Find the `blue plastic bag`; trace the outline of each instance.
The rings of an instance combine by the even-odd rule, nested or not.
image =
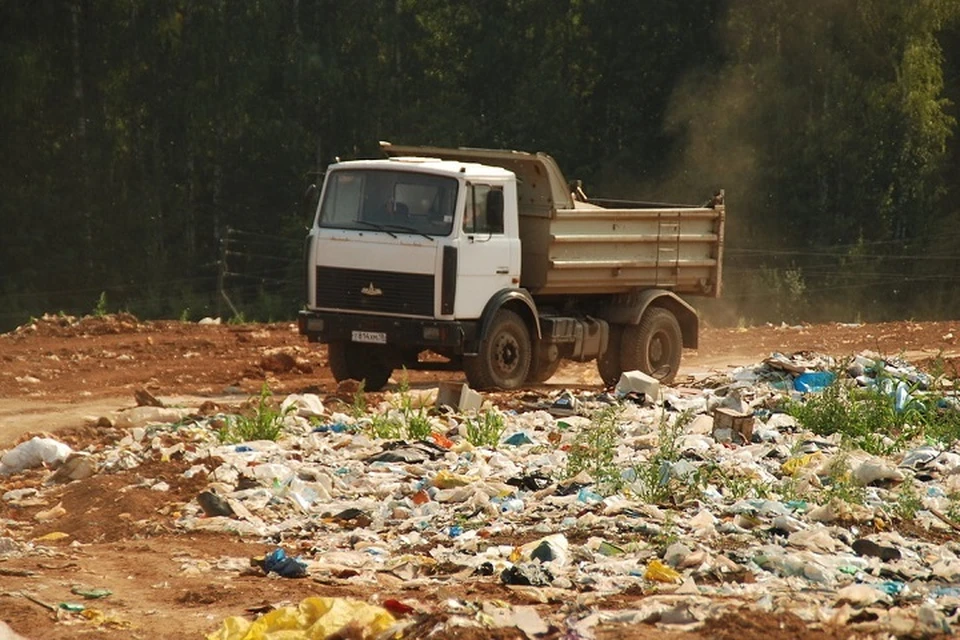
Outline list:
[[[287,578],[301,578],[307,576],[307,566],[305,562],[299,558],[288,557],[283,549],[279,548],[264,557],[263,568],[268,573],[273,572]]]
[[[829,371],[819,371],[817,372],[809,372],[798,375],[794,380],[794,389],[802,393],[819,392],[834,382],[836,378],[835,374]]]

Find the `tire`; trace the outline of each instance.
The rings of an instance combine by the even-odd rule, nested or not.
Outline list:
[[[363,380],[365,391],[378,391],[384,388],[394,368],[389,364],[388,355],[384,349],[374,346],[342,341],[328,344],[328,363],[334,378],[339,382],[348,379]]]
[[[519,315],[510,310],[500,310],[494,317],[486,337],[481,341],[477,355],[464,357],[463,366],[468,381],[471,387],[478,390],[498,388],[508,390],[520,388],[527,379],[531,367],[532,353],[531,339],[527,327]]]
[[[623,370],[620,363],[621,359],[621,347],[623,332],[623,325],[611,324],[609,328],[608,343],[606,351],[597,357],[597,365],[598,371],[603,382],[606,387],[611,387],[616,385],[619,380]]]
[[[558,357],[555,361],[551,362],[538,357],[535,363],[531,364],[530,370],[526,382],[533,384],[539,384],[544,382],[554,376],[559,368],[562,359]]]
[[[663,308],[653,307],[646,310],[638,325],[628,327],[624,330],[620,361],[623,371],[640,370],[668,385],[673,381],[678,372],[682,354],[682,333],[676,317],[669,311]]]

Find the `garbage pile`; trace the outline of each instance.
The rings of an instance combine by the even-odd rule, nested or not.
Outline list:
[[[523,395],[518,409],[504,411],[467,389],[398,390],[373,403],[360,390],[345,400],[293,394],[273,408],[262,395],[253,415],[198,414],[148,406],[119,420],[130,431],[118,446],[83,455],[82,473],[106,473],[177,454],[192,464],[185,474],[207,473],[211,483],[175,517],[179,529],[229,532],[276,544],[276,551],[253,562],[263,574],[380,590],[385,582],[406,590],[473,581],[504,584],[524,606],[450,600],[432,605],[446,615],[444,624],[482,627],[515,626],[531,637],[553,628],[574,637],[590,637],[600,625],[644,623],[691,631],[742,606],[758,612],[791,612],[811,626],[840,627],[855,632],[926,638],[960,630],[960,414],[951,380],[923,373],[908,364],[865,352],[843,363],[819,354],[774,354],[762,363],[667,388],[638,372],[626,372],[616,389]],[[243,638],[257,624],[264,630],[284,616],[316,622],[329,610],[362,610],[371,623],[364,637],[400,637],[423,620],[352,602],[338,603],[314,598],[262,622],[228,620],[211,638]],[[30,440],[4,454],[0,468],[5,475],[45,463],[69,464],[72,451]],[[610,596],[630,597],[629,608],[604,606]],[[273,432],[277,440],[237,436]],[[23,498],[16,491],[2,495],[6,502]],[[528,604],[560,603],[539,611]]]

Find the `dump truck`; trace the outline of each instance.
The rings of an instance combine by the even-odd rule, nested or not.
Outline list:
[[[492,149],[404,146],[381,143],[385,158],[336,162],[327,168],[305,247],[306,306],[298,315],[299,332],[310,341],[328,345],[329,365],[335,378],[363,380],[368,391],[382,389],[397,368],[462,370],[473,389],[512,389],[549,380],[564,359],[582,362],[595,360],[603,383],[614,386],[623,371],[640,370],[668,384],[677,375],[683,348],[698,347],[699,314],[682,296],[720,296],[725,207],[720,190],[706,204],[695,206],[589,199],[579,183],[568,183],[553,158],[546,154]]]

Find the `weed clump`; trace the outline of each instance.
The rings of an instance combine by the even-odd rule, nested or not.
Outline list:
[[[620,470],[615,463],[616,447],[619,440],[619,419],[623,408],[612,406],[595,413],[590,425],[578,433],[568,452],[565,477],[573,477],[582,472],[587,472],[594,481],[599,493],[607,495],[617,492],[622,486],[623,482]]]
[[[407,376],[405,374],[398,384],[398,398],[395,408],[387,412],[371,414],[367,432],[375,438],[391,440],[403,439],[414,440],[422,440],[430,438],[433,432],[433,426],[430,420],[429,408],[421,404],[414,406],[414,397],[410,394]],[[353,397],[352,414],[356,419],[365,416],[368,410],[368,404],[362,384]]]
[[[921,393],[917,382],[910,385],[880,372],[871,386],[849,388],[838,377],[820,393],[810,395],[802,402],[793,402],[788,405],[788,411],[801,425],[821,436],[840,435],[845,444],[855,446],[873,455],[888,455],[902,450],[911,442],[923,437],[949,447],[960,438],[960,412],[946,397],[941,387],[937,385],[925,393]]]
[[[503,415],[499,411],[493,410],[488,410],[479,414],[468,417],[465,424],[466,428],[466,438],[470,444],[476,447],[488,447],[492,449],[496,449],[506,428]]]
[[[687,492],[693,488],[701,487],[708,481],[711,468],[706,468],[704,473],[697,472],[689,484],[684,482],[684,487],[678,487],[676,479],[671,476],[671,465],[680,459],[679,438],[693,418],[692,412],[683,412],[671,422],[665,414],[660,420],[657,451],[647,461],[632,468],[634,479],[629,488],[638,498],[646,502],[661,504],[670,500],[678,489]]]
[[[278,409],[272,399],[272,392],[265,383],[255,401],[252,414],[235,416],[227,418],[223,427],[218,430],[217,435],[221,443],[231,444],[259,440],[277,441],[283,431],[284,419],[297,409],[292,405],[283,410]]]

